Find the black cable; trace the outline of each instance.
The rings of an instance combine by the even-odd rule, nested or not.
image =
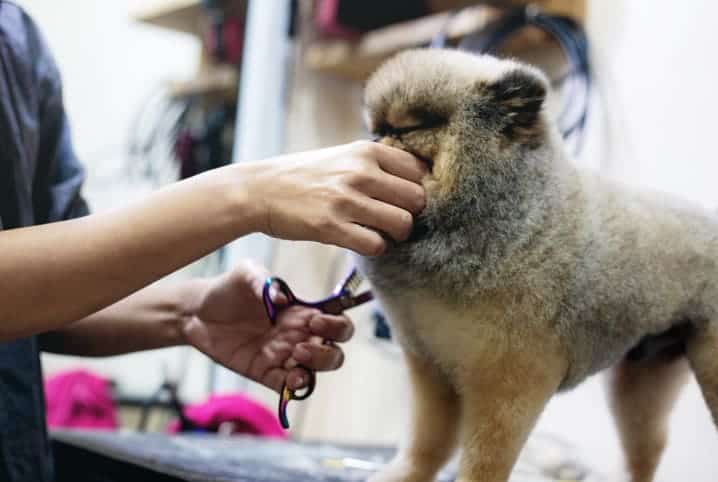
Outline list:
[[[128,160],[129,174],[133,176],[138,175],[156,184],[162,181],[158,178],[159,168],[165,164],[168,157],[172,157],[171,152],[163,152],[169,149],[185,121],[192,105],[191,99],[170,96],[164,88],[159,93],[152,96],[137,113],[128,136]],[[156,157],[158,149],[160,153]]]
[[[516,8],[483,31],[481,35],[472,35],[459,44],[459,48],[481,53],[494,53],[511,37],[524,28],[531,26],[538,28],[552,36],[559,44],[569,65],[569,71],[566,78],[567,90],[563,109],[558,119],[560,129],[565,139],[576,138],[575,148],[578,153],[582,146],[589,107],[591,84],[590,66],[588,55],[588,39],[580,25],[571,18],[546,14],[533,7]],[[573,105],[579,105],[579,116],[573,120],[570,116]]]
[[[430,45],[431,48],[445,48],[448,43],[448,30],[451,24],[456,17],[460,14],[463,9],[459,9],[449,12],[449,13],[439,33],[432,38]]]
[[[542,12],[534,6],[527,6],[513,9],[503,16],[477,32],[467,36],[458,44],[457,48],[479,54],[490,53],[496,54],[499,48],[511,37],[525,28],[532,26],[546,32],[557,41],[569,65],[569,69],[560,82],[565,85],[564,94],[564,104],[558,118],[559,128],[564,138],[568,140],[574,137],[576,153],[580,152],[585,135],[585,127],[588,116],[591,87],[591,71],[590,67],[588,39],[584,30],[575,20],[565,16],[550,15]],[[431,42],[431,46],[440,48],[446,45],[448,24],[455,16],[450,16],[443,28]],[[578,105],[578,115],[570,116],[575,109]]]

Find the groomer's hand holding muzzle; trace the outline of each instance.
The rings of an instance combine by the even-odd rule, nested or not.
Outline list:
[[[243,170],[241,180],[249,199],[257,200],[252,217],[255,221],[257,230],[276,238],[313,241],[341,246],[367,256],[379,255],[385,250],[385,242],[382,233],[397,241],[404,241],[410,235],[414,216],[423,210],[426,200],[421,181],[427,171],[425,164],[405,151],[374,142],[360,141],[330,148],[289,155],[257,162],[244,163],[237,166]]]

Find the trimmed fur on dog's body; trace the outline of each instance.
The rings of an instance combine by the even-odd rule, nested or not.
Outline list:
[[[677,344],[684,347],[715,418],[718,412],[718,220],[715,216],[662,194],[638,192],[575,167],[565,156],[560,135],[542,108],[547,86],[544,76],[527,65],[453,51],[423,50],[402,53],[382,66],[367,84],[365,98],[369,128],[389,143],[432,161],[432,171],[424,181],[428,200],[410,241],[392,246],[383,256],[360,260],[406,354],[414,395],[412,434],[390,468],[375,478],[382,481],[430,481],[450,453],[458,434],[462,441],[461,481],[506,481],[519,451],[547,400],[558,390],[571,388],[595,372],[614,365],[610,396],[634,482],[651,481],[665,441],[665,419],[688,370],[682,354],[663,355],[639,362],[625,362],[626,354],[647,336],[660,334],[679,323],[689,323],[693,334]]]

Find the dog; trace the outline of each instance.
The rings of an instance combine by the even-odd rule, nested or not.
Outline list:
[[[400,53],[380,66],[365,86],[365,113],[368,129],[384,143],[403,149],[426,161],[430,169],[423,181],[428,201],[407,242],[391,244],[383,255],[357,259],[361,271],[367,276],[405,354],[412,391],[411,434],[390,465],[372,478],[373,482],[430,482],[458,445],[461,450],[458,482],[507,482],[520,451],[548,400],[557,392],[573,388],[590,375],[607,369],[609,398],[633,482],[651,482],[666,441],[667,417],[691,369],[694,373],[715,421],[718,415],[718,219],[714,214],[661,193],[638,191],[577,167],[566,155],[563,140],[544,105],[550,84],[538,69],[516,61],[445,49],[418,49]]]

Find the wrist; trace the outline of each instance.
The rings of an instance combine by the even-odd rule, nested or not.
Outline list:
[[[191,219],[194,224],[199,223],[206,226],[207,233],[215,233],[225,240],[222,244],[261,230],[261,200],[257,197],[261,192],[255,179],[257,170],[248,163],[241,163],[214,169],[176,184],[175,186],[183,185],[186,192],[185,199],[192,198],[192,202],[201,212],[200,217]]]
[[[245,162],[247,163],[236,164],[217,170],[219,184],[218,189],[223,195],[227,218],[234,231],[235,237],[257,232],[266,232],[266,225],[265,205],[261,183],[262,178],[260,168],[256,162]]]
[[[175,313],[173,326],[174,336],[177,338],[178,344],[185,345],[191,344],[187,338],[188,327],[195,319],[198,313],[205,295],[210,283],[209,279],[196,278],[184,281],[177,285],[175,292],[174,314]]]

